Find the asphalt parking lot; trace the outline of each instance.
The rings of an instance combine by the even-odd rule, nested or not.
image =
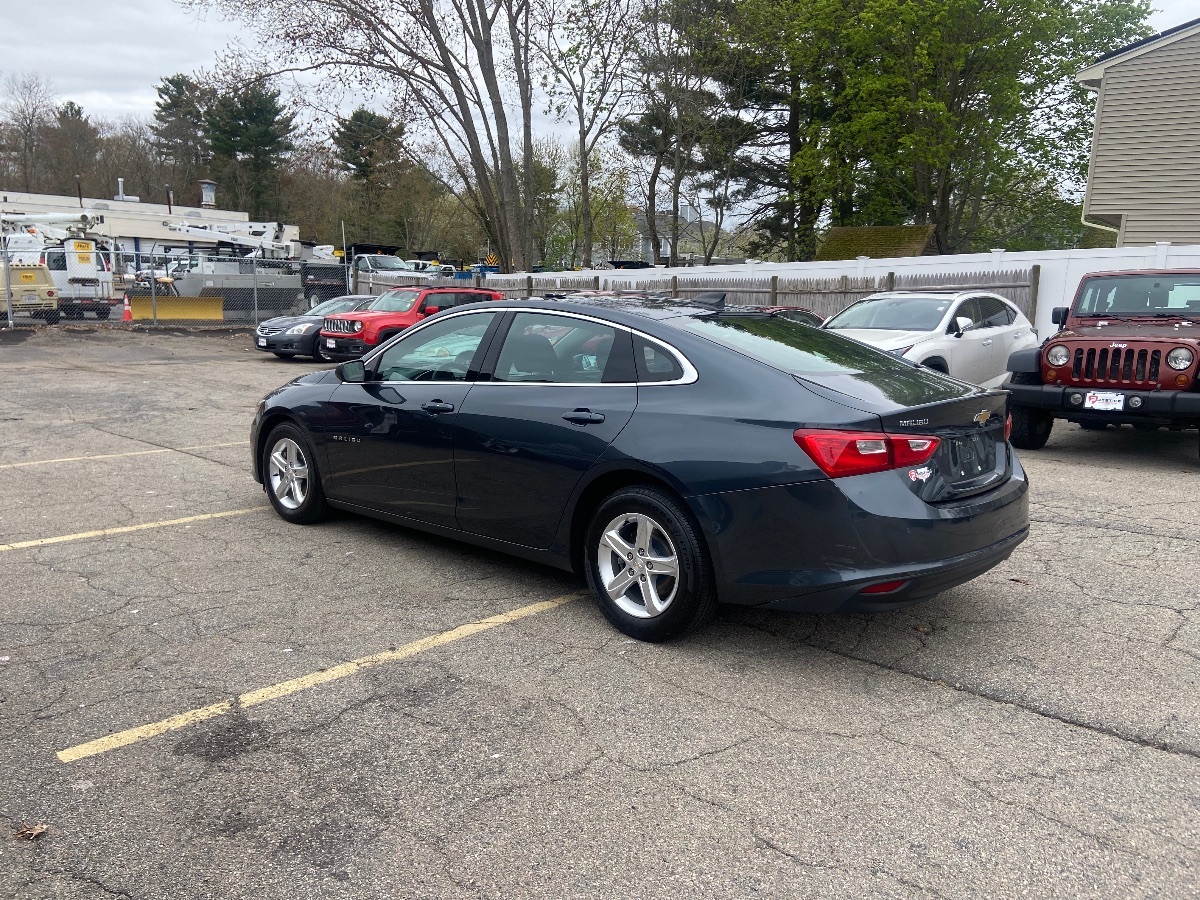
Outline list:
[[[1033,535],[1008,562],[974,582],[910,609],[868,618],[726,611],[704,633],[669,645],[638,644],[611,630],[571,575],[352,516],[302,529],[279,520],[250,476],[246,438],[253,407],[264,392],[315,366],[251,351],[249,334],[134,334],[84,327],[0,335],[0,858],[0,897],[34,898],[783,897],[1195,897],[1200,866],[1200,510],[1200,464],[1195,433],[1088,432],[1059,423],[1046,450],[1022,454],[1033,484]]]

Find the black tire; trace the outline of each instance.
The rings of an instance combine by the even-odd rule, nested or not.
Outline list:
[[[680,501],[661,490],[644,486],[633,486],[618,490],[607,498],[595,512],[584,539],[583,562],[588,583],[602,612],[616,629],[635,639],[651,642],[667,641],[701,628],[713,618],[718,604],[715,580],[700,531]],[[635,563],[633,553],[637,540],[631,540],[629,559],[623,559],[607,543],[604,550],[610,555],[602,559],[600,547],[607,529],[623,517],[628,517],[617,537],[628,527],[638,534],[639,522],[649,521],[648,553],[639,553]],[[606,588],[602,569],[615,570],[614,561],[622,566],[615,574],[642,572],[639,582],[655,585],[655,596],[662,598],[658,591],[670,592],[660,611],[653,611],[638,581],[627,581],[629,591],[637,590],[633,599],[624,593],[615,601]],[[648,572],[656,559],[662,564],[671,558],[675,560],[676,576]]]
[[[56,325],[59,323],[61,316],[60,312],[56,310],[47,312],[44,317],[47,325]]]
[[[105,307],[107,308],[98,308],[96,311],[96,315],[98,320],[106,320],[110,318],[111,308]]]
[[[274,352],[274,355],[278,358],[288,360],[292,359],[296,354],[292,353],[278,352]]]
[[[329,511],[311,443],[302,429],[293,423],[283,423],[272,429],[265,443],[261,462],[265,492],[276,512],[284,519],[295,524],[310,524],[326,519]],[[308,475],[287,485],[287,476],[276,476],[283,468],[274,463],[272,457],[277,452],[283,452],[282,458],[295,473],[301,463]],[[283,489],[282,497],[277,491]],[[298,451],[299,457],[293,456]]]
[[[322,341],[319,329],[313,341],[312,350],[310,354],[315,361],[323,363],[327,363],[332,362],[331,358],[325,353],[321,346]]]
[[[1013,405],[1010,410],[1012,421],[1011,443],[1019,449],[1037,450],[1045,446],[1051,433],[1054,421],[1053,415],[1043,410]],[[1042,384],[1040,377],[1037,373],[1020,372],[1012,374],[1011,383],[1018,384]]]

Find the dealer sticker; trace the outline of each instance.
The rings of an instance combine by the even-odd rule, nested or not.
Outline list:
[[[1091,391],[1086,394],[1084,401],[1084,408],[1100,411],[1121,411],[1124,407],[1125,395],[1119,392]]]

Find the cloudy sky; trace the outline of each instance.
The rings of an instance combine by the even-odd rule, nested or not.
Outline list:
[[[116,0],[107,3],[94,0],[21,1],[0,0],[0,7],[10,11],[19,5],[21,14],[3,16],[6,39],[0,52],[0,74],[34,71],[51,80],[62,99],[75,101],[92,117],[115,119],[128,115],[151,116],[156,98],[153,86],[165,75],[211,67],[217,54],[236,32],[236,27],[212,14],[202,20],[180,9],[172,0]],[[1155,0],[1151,25],[1160,32],[1197,16],[1196,0]]]

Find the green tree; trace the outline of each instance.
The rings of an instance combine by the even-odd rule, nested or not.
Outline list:
[[[198,181],[207,174],[212,155],[206,115],[216,96],[213,89],[184,74],[175,74],[162,79],[155,89],[158,96],[151,128],[154,148],[180,204],[198,205],[200,200]]]
[[[338,160],[343,163],[353,178],[363,183],[374,183],[386,170],[394,168],[400,158],[401,141],[404,133],[403,125],[395,122],[386,116],[359,106],[348,118],[338,120],[338,124],[332,135],[332,140]]]
[[[281,165],[289,152],[293,149],[294,115],[287,112],[281,104],[279,91],[254,82],[237,92],[218,95],[205,114],[206,129],[212,151],[213,172],[227,192],[232,191],[240,206],[248,209],[253,219],[261,220],[280,217],[283,211],[278,189],[278,178]]]

